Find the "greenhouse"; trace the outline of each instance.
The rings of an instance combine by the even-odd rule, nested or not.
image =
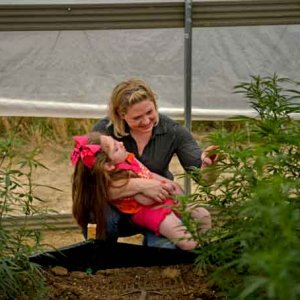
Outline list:
[[[300,122],[300,0],[0,0],[0,300],[19,299],[223,299],[299,299],[300,253]],[[118,218],[116,236],[99,236],[99,215],[107,222],[105,214],[95,212],[98,204],[90,204],[89,222],[81,222],[76,206],[79,184],[76,180],[80,162],[84,171],[90,174],[85,184],[90,191],[82,203],[101,198],[107,205],[114,186],[111,181],[106,189],[95,189],[98,160],[105,148],[100,134],[98,142],[91,142],[99,120],[111,115],[108,104],[113,98],[113,90],[117,84],[129,80],[143,79],[153,89],[154,95],[130,104],[123,112],[117,107],[119,116],[128,131],[119,136],[115,125],[112,136],[122,143],[116,151],[122,148],[134,153],[151,175],[129,172],[115,199],[131,199],[127,189],[133,179],[137,180],[132,199],[145,208],[157,202],[181,223],[169,230],[182,226],[183,237],[170,238],[162,225],[153,233],[147,227],[128,233],[128,220]],[[155,138],[165,132],[158,129],[161,123],[166,131],[169,118],[182,128],[160,146],[161,153],[177,144],[166,166],[166,173],[156,171],[164,168],[144,155]],[[141,151],[138,136],[133,133],[138,123],[150,122],[151,132]],[[138,180],[146,178],[160,182],[143,194]],[[176,142],[183,133],[194,140],[189,147]],[[129,137],[134,140],[137,153],[127,148],[124,140]],[[140,116],[129,113],[134,106],[144,113],[142,121],[137,121]],[[83,151],[92,155],[92,166],[85,164]],[[187,167],[186,162],[196,151],[200,156]],[[181,191],[172,194],[164,185]],[[173,199],[167,206],[162,198]],[[196,246],[184,249],[185,242]],[[105,163],[111,162],[108,151]],[[164,179],[153,177],[155,172]],[[209,226],[203,230],[208,217]]]

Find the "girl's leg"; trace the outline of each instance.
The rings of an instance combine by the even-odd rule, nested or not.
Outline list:
[[[193,240],[191,235],[187,230],[180,219],[172,212],[168,214],[160,224],[159,229],[159,233],[167,238],[176,244],[176,246],[183,250],[192,250],[196,248],[197,246],[197,242]]]
[[[195,205],[189,205],[186,210],[191,213],[191,217],[195,220],[199,221],[199,229],[200,233],[204,233],[209,230],[212,226],[211,214],[210,213],[208,210],[202,207],[195,207]]]

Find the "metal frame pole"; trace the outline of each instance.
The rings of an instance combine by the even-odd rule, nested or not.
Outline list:
[[[192,80],[192,0],[185,0],[185,16],[184,39],[184,95],[184,100],[185,110],[184,114],[185,122],[185,127],[191,132],[191,106],[192,108],[191,102]],[[187,195],[191,193],[191,182],[187,175],[185,177],[185,191]]]

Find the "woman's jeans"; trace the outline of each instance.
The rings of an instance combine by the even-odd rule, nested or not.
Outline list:
[[[106,236],[107,241],[112,242],[117,242],[118,237],[126,237],[131,236],[137,234],[143,234],[144,236],[143,244],[150,247],[171,248],[175,249],[177,247],[171,242],[165,238],[156,236],[154,232],[141,228],[132,223],[130,215],[119,212],[114,208],[108,205],[106,215]],[[86,230],[83,235],[86,237]]]

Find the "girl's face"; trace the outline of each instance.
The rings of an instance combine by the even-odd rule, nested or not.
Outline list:
[[[145,133],[152,132],[153,127],[156,125],[158,118],[158,114],[153,102],[147,99],[135,104],[134,104],[127,109],[127,111],[122,117],[127,123],[131,131],[138,133]]]
[[[102,135],[100,138],[102,147],[104,152],[106,153],[111,161],[114,165],[118,163],[123,162],[126,160],[128,153],[123,144],[123,142],[120,142],[116,140],[109,136]]]

